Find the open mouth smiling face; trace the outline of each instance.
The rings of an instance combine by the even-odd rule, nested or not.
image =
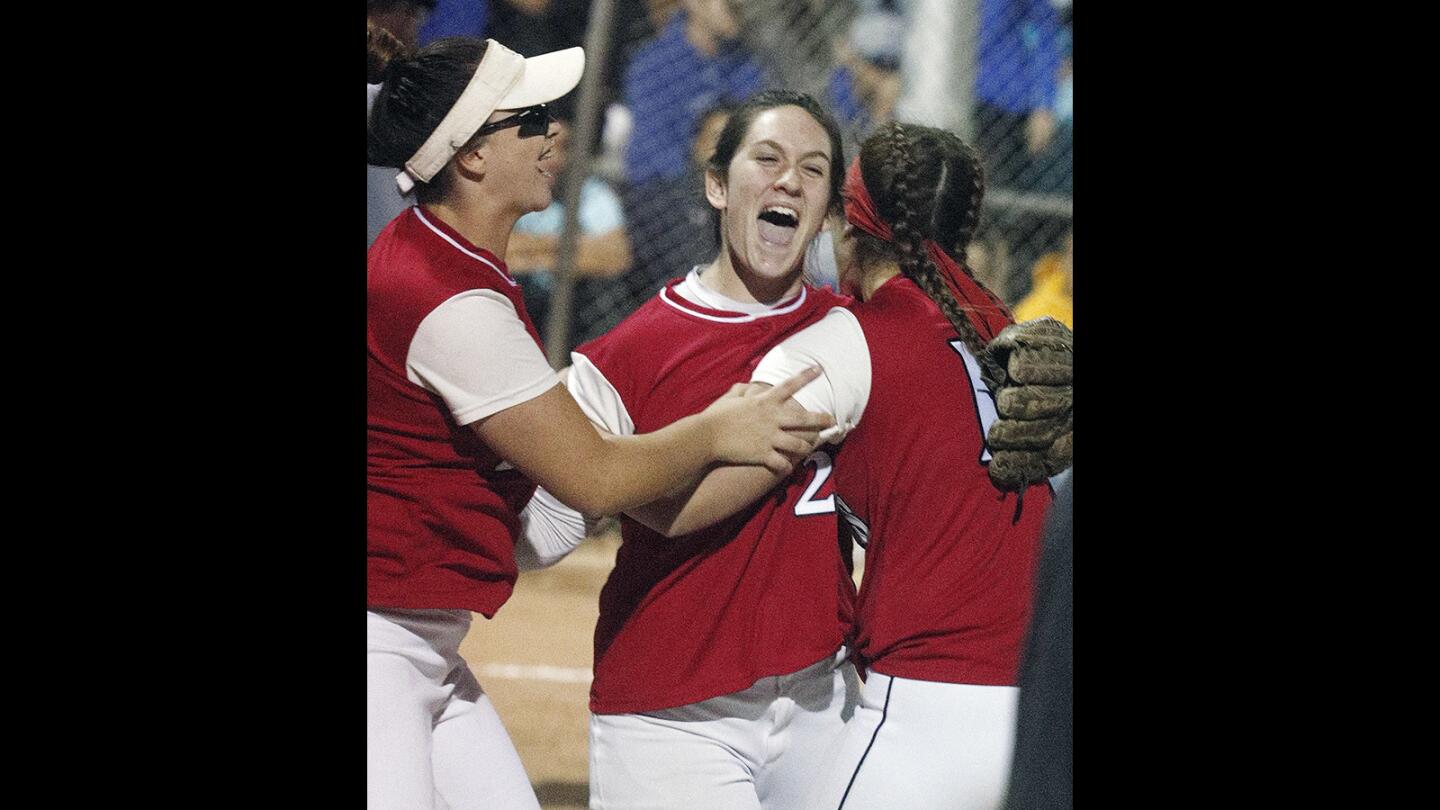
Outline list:
[[[770,283],[765,287],[786,289],[799,283],[805,249],[822,227],[829,204],[831,162],[830,141],[825,129],[804,110],[790,105],[766,110],[755,116],[722,181],[715,173],[707,173],[707,200],[721,212],[722,237],[735,274]]]

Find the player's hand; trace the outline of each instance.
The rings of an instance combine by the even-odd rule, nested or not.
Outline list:
[[[795,453],[780,451],[788,458],[792,468],[802,463],[821,442],[821,429],[809,430],[791,428],[786,431],[802,439],[807,443],[807,447],[803,452]],[[759,382],[733,384],[725,396],[743,397],[762,394],[773,389],[772,384]],[[782,407],[798,424],[804,422],[808,412],[792,397],[783,403]]]
[[[820,375],[820,368],[812,367],[767,390],[755,384],[736,384],[702,413],[712,422],[714,454],[718,460],[734,464],[764,466],[778,475],[786,475],[811,452],[820,432],[834,424],[831,415],[806,411],[791,399],[792,395]]]

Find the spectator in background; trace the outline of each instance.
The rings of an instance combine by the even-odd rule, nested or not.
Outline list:
[[[992,187],[1017,187],[1033,157],[1048,145],[1055,131],[1054,108],[1057,96],[1058,76],[1066,44],[1063,26],[1052,0],[980,0],[980,12],[976,96],[977,133],[980,150],[986,161],[986,175]]]
[[[489,0],[489,10],[485,20],[484,36],[508,43],[515,51],[527,56],[567,47],[584,45],[590,17],[591,0]],[[636,44],[655,35],[647,9],[647,0],[614,0],[610,23],[607,53],[602,70],[600,110],[619,97],[621,72]]]
[[[492,0],[485,35],[509,43],[518,53],[543,52],[550,48],[582,45],[588,23],[589,0]]]
[[[367,0],[368,37],[371,56],[367,64],[367,117],[379,92],[386,60],[408,55],[416,49],[418,33],[436,7],[438,0]],[[367,246],[372,244],[382,229],[412,203],[400,193],[394,183],[394,169],[369,165],[367,169]]]
[[[1071,47],[1069,0],[980,0],[975,110],[978,144],[985,163],[988,184],[997,191],[1027,194],[1070,194],[1071,165],[1069,109],[1060,92]],[[1031,276],[1022,269],[1032,267],[1046,252],[1058,250],[1069,219],[1038,206],[1035,198],[1022,198],[994,219],[997,228],[1004,232],[1003,245],[1017,271],[1007,281],[1003,293],[1008,300],[1019,300],[1030,292]]]
[[[1010,274],[1010,262],[1002,241],[995,235],[994,228],[983,222],[966,253],[966,266],[970,268],[975,278],[985,286],[998,294],[1004,289]],[[1008,306],[1014,302],[1001,296]],[[1017,321],[1022,320],[1017,314]]]
[[[901,91],[899,64],[905,23],[897,13],[883,10],[871,10],[857,16],[848,30],[848,35],[837,43],[834,50],[837,66],[831,76],[830,95],[835,100],[837,115],[852,128],[852,136],[861,141],[877,126],[893,119],[895,106]]]
[[[433,10],[427,22],[419,29],[419,45],[424,46],[437,39],[452,36],[463,36],[480,37],[486,29],[491,0],[432,0],[430,4]],[[513,50],[519,50],[511,46]]]
[[[1062,30],[1063,55],[1056,73],[1056,91],[1053,104],[1049,110],[1037,111],[1036,124],[1030,131],[1027,143],[1030,159],[1017,184],[1024,190],[1073,196],[1072,168],[1073,164],[1073,64],[1070,32],[1068,24]]]
[[[367,0],[367,19],[370,24],[384,29],[401,42],[409,52],[418,48],[419,32],[437,6],[437,0]]]
[[[612,322],[617,322],[638,303],[648,298],[670,277],[687,273],[691,267],[709,262],[720,248],[711,207],[704,197],[704,172],[723,128],[735,106],[722,103],[703,112],[688,144],[685,172],[673,179],[655,179],[643,185],[643,193],[633,192],[627,195],[626,227],[635,263],[627,280],[629,298]],[[597,337],[605,330],[591,329]]]
[[[658,179],[674,179],[686,174],[691,133],[695,133],[702,112],[721,103],[739,103],[763,89],[764,77],[759,63],[738,43],[739,25],[726,0],[684,0],[660,33],[651,41],[637,49],[624,74],[622,96],[634,122],[626,154],[626,180],[633,188]]]
[[[1066,232],[1063,253],[1047,253],[1036,262],[1032,271],[1032,289],[1015,307],[1014,312],[1017,320],[1027,320],[1044,316],[1051,316],[1073,329],[1073,232]]]
[[[574,259],[577,280],[570,340],[572,346],[587,339],[587,328],[605,324],[604,318],[581,312],[597,305],[604,311],[613,310],[615,278],[630,268],[631,259],[620,199],[606,182],[592,174],[583,183],[578,207],[579,231]],[[564,228],[565,214],[564,202],[557,195],[549,207],[542,211],[526,214],[517,222],[508,246],[507,265],[522,286],[527,310],[544,335],[554,283],[553,271],[557,262],[559,241]],[[552,147],[551,170],[556,177],[555,190],[567,188],[567,173],[575,164],[570,159],[573,105],[563,100],[550,107],[559,132]]]

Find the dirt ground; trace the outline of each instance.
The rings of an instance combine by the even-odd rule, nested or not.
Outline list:
[[[557,810],[588,807],[588,693],[590,682],[593,631],[598,614],[598,594],[614,562],[619,536],[592,537],[562,562],[547,570],[522,573],[512,596],[492,621],[477,615],[460,650],[494,703],[513,740],[544,808]]]

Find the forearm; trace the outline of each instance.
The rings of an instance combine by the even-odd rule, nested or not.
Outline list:
[[[784,480],[784,476],[778,475],[764,468],[724,466],[711,470],[695,488],[628,510],[627,514],[654,531],[668,537],[676,537],[702,530],[733,515],[752,504]]]
[[[596,461],[590,499],[594,502],[593,509],[581,509],[588,515],[610,515],[632,511],[643,505],[694,487],[714,460],[713,439],[708,422],[698,414],[680,420],[654,433],[625,436],[601,435],[605,450]]]
[[[472,430],[499,455],[571,507],[590,515],[616,514],[649,502],[692,484],[711,460],[743,465],[761,465],[782,475],[789,473],[799,457],[808,452],[820,431],[834,424],[829,416],[808,413],[789,400],[794,393],[817,376],[820,370],[812,367],[770,390],[747,398],[739,384],[699,414],[687,416],[654,433],[620,437],[600,435],[563,385],[556,385],[540,395],[473,423]]]
[[[500,455],[563,502],[587,515],[615,514],[663,496],[697,479],[714,455],[715,438],[710,420],[696,414],[652,434],[618,437],[599,434],[563,386],[556,386],[545,394],[480,421],[473,426],[478,435]]]

